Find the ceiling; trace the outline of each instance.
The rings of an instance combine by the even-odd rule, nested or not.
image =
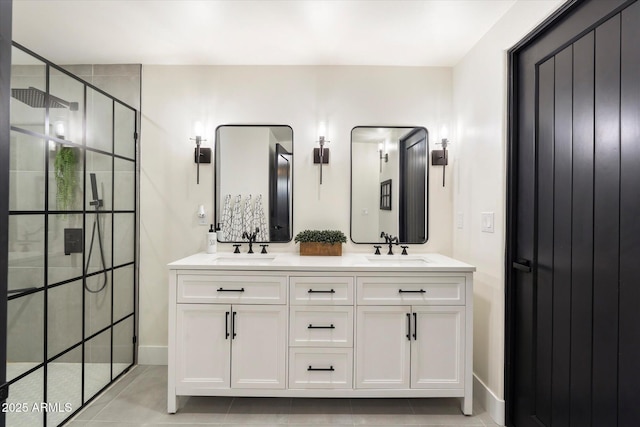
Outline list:
[[[65,64],[99,64],[122,63],[164,64],[269,65],[380,65],[409,66],[454,66],[517,0],[389,0],[331,0],[292,0],[286,1],[254,0],[13,0],[13,40],[56,63]]]

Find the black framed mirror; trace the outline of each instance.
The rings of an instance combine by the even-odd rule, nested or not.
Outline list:
[[[351,195],[350,236],[353,243],[371,244],[384,242],[383,233],[398,238],[400,243],[417,244],[428,241],[428,130],[423,127],[411,127],[357,126],[351,130]]]
[[[257,229],[256,242],[288,242],[292,240],[293,220],[293,129],[286,125],[221,125],[216,130],[215,153],[215,193],[216,209],[215,222],[220,227],[219,242],[236,242],[247,241],[243,236],[244,232],[252,233]]]

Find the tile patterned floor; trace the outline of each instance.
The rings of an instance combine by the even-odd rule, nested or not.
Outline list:
[[[323,427],[358,426],[437,426],[458,427],[465,426],[492,427],[496,426],[485,410],[476,405],[473,416],[461,415],[458,399],[329,399],[194,397],[181,399],[178,414],[171,415],[166,413],[166,391],[167,377],[166,366],[137,366],[81,412],[67,425],[71,427],[85,427],[195,426],[215,425],[219,427],[244,426],[319,426]]]

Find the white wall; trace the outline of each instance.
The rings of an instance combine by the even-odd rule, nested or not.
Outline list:
[[[453,256],[477,267],[474,283],[474,373],[496,400],[504,400],[504,302],[505,298],[504,275],[506,175],[507,77],[507,50],[522,38],[563,2],[558,0],[536,1],[520,1],[516,3],[503,17],[453,69],[453,90],[455,135],[450,138],[454,144],[451,146],[454,171],[454,214],[463,214],[463,228],[453,227]],[[481,212],[495,212],[495,233],[481,232]]]
[[[201,165],[201,184],[197,186],[193,158],[193,122],[200,121],[205,125],[204,146],[211,146],[215,128],[221,124],[287,124],[294,129],[294,234],[306,228],[328,228],[349,231],[350,131],[357,125],[425,126],[434,142],[439,128],[451,118],[451,68],[395,67],[270,66],[144,66],[142,92],[141,155],[140,306],[140,363],[148,363],[166,358],[167,330],[167,263],[203,250],[206,227],[197,226],[196,210],[203,203],[210,217],[213,209],[213,178],[211,166]],[[442,188],[437,179],[432,179],[430,187],[429,242],[423,246],[412,245],[411,252],[438,252],[451,255],[451,186]],[[319,168],[312,163],[312,149],[317,146],[319,121],[326,122],[331,164],[323,166],[323,185],[319,186]],[[292,244],[271,244],[270,251],[298,251],[297,247]],[[357,246],[348,242],[344,251],[373,251],[370,246]],[[231,251],[230,245],[220,245],[218,250]],[[440,175],[441,169],[436,167],[429,172]]]

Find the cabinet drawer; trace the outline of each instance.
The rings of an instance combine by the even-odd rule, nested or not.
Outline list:
[[[465,305],[465,278],[460,276],[437,276],[415,277],[362,277],[357,277],[357,299],[359,305],[397,305],[402,304],[421,305]]]
[[[177,303],[227,303],[240,304],[244,303],[257,304],[286,304],[286,276],[244,276],[206,275],[179,275],[177,282]]]
[[[318,305],[322,304],[337,305],[353,305],[354,281],[353,277],[330,276],[328,277],[290,277],[290,297],[291,305]]]
[[[299,306],[290,308],[290,346],[318,347],[352,347],[353,343],[353,307],[345,306]]]
[[[290,348],[289,377],[289,388],[294,389],[303,389],[318,388],[323,389],[352,388],[352,379],[353,353],[352,349],[324,349]]]

